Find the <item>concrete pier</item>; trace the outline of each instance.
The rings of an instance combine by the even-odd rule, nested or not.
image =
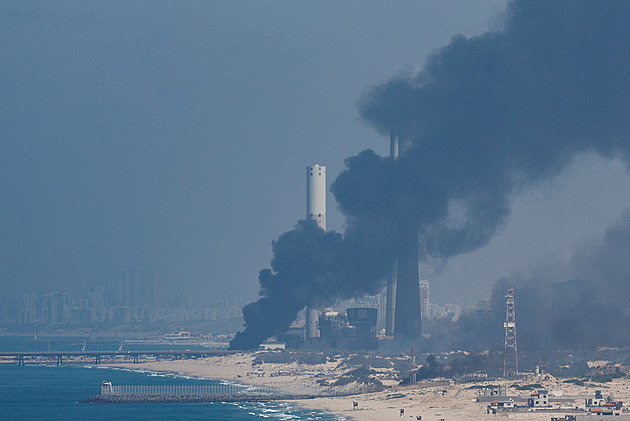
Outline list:
[[[363,393],[360,388],[352,392],[333,387],[324,388],[316,394],[294,394],[264,387],[233,385],[113,385],[106,380],[101,386],[101,394],[89,397],[81,402],[86,403],[131,403],[148,402],[152,403],[165,402],[191,403],[198,402],[239,402],[287,400],[309,399],[326,396],[345,396]]]
[[[184,359],[189,358],[199,358],[232,354],[239,351],[221,350],[199,350],[195,351],[185,350],[171,350],[155,351],[148,350],[144,351],[49,351],[15,352],[0,352],[0,362],[16,362],[19,366],[23,366],[28,362],[41,363],[44,359],[48,362],[54,362],[59,366],[69,362],[87,363],[89,361],[75,361],[81,357],[87,358],[95,364],[100,364],[103,357],[118,358],[125,358],[135,363],[139,363],[143,358],[152,357],[158,360],[162,358]]]

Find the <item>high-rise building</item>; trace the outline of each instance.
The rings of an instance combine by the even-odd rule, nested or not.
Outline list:
[[[103,285],[96,285],[90,290],[89,295],[89,310],[90,314],[89,319],[92,322],[100,323],[105,321],[107,316],[105,296],[105,289]]]
[[[155,305],[155,278],[151,270],[145,269],[140,270],[134,269],[126,269],[119,279],[118,286],[118,304],[125,307],[130,307],[153,308]]]
[[[430,284],[428,280],[420,280],[419,284],[420,300],[420,308],[421,316],[424,320],[429,318],[430,296]]]
[[[23,292],[18,308],[18,323],[28,323],[37,321],[38,317],[37,312],[37,295],[33,292]]]
[[[132,269],[126,269],[122,274],[118,282],[117,297],[116,302],[117,306],[113,317],[115,321],[124,322],[133,322],[150,321],[152,310],[155,306],[155,278],[151,270],[145,269],[140,270]]]

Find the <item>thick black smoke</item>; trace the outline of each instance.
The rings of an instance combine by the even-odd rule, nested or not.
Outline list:
[[[247,329],[237,334],[230,344],[230,349],[248,349],[255,348],[269,337],[283,332],[295,319],[299,311],[308,305],[321,305],[332,302],[337,298],[349,298],[358,293],[372,294],[377,292],[379,277],[367,276],[373,270],[378,269],[373,261],[358,262],[354,260],[359,252],[364,256],[374,255],[375,259],[381,257],[360,244],[361,239],[357,238],[353,241],[350,237],[344,240],[341,235],[332,231],[325,232],[312,220],[300,220],[295,229],[284,234],[272,243],[274,257],[271,263],[271,269],[260,270],[259,279],[263,298],[244,307],[243,312],[247,325]],[[351,263],[358,269],[354,272],[346,271]]]
[[[630,347],[630,244],[630,210],[626,210],[618,222],[607,230],[602,239],[583,245],[575,251],[569,263],[550,262],[531,268],[528,274],[501,279],[494,287],[488,311],[470,311],[460,318],[455,329],[459,333],[448,346],[472,350],[486,349],[493,345],[500,346],[503,342],[503,322],[505,318],[505,294],[508,288],[514,288],[519,342],[519,349],[525,352],[538,352],[557,349],[591,350],[601,346],[616,347]]]
[[[626,117],[630,108],[630,51],[628,47],[630,2],[614,1],[513,1],[509,6],[507,23],[503,32],[471,38],[455,37],[449,45],[430,56],[424,69],[417,75],[395,79],[367,93],[360,104],[361,114],[384,133],[394,132],[410,142],[411,147],[401,158],[400,185],[374,185],[370,193],[375,198],[401,195],[405,200],[388,202],[395,216],[410,211],[419,223],[425,252],[438,257],[447,257],[472,250],[487,243],[509,214],[509,195],[521,186],[541,181],[560,172],[576,154],[592,151],[605,156],[620,155],[627,159],[630,149],[630,125]],[[355,185],[334,191],[344,211],[359,216],[353,195],[347,194]],[[379,216],[389,218],[387,204],[378,204],[385,211]],[[373,172],[372,167],[356,164],[355,168]],[[350,168],[354,179],[362,178],[354,168]],[[343,173],[338,182],[349,176]]]
[[[368,150],[346,160],[347,169],[333,182],[332,190],[349,224],[337,250],[324,252],[336,263],[323,265],[328,269],[315,268],[313,273],[273,267],[274,273],[261,272],[262,299],[244,309],[247,328],[233,343],[232,347],[255,347],[262,337],[287,325],[297,312],[292,303],[286,313],[273,305],[288,285],[308,293],[296,306],[334,297],[335,292],[322,291],[310,286],[314,279],[323,277],[347,285],[337,292],[347,295],[372,290],[386,273],[403,245],[410,226],[419,231],[421,257],[431,256],[443,259],[484,246],[508,218],[510,197],[518,189],[557,174],[579,153],[594,152],[606,157],[619,156],[628,162],[630,151],[630,69],[630,1],[569,1],[526,0],[510,2],[504,30],[471,38],[455,36],[449,45],[432,54],[419,74],[397,78],[366,93],[360,104],[361,115],[383,133],[396,133],[406,144],[397,162]],[[296,235],[304,241],[293,244],[308,253],[311,231],[301,234],[299,230],[284,235]],[[273,260],[288,260],[276,246]],[[266,324],[274,326],[259,334],[251,332]]]

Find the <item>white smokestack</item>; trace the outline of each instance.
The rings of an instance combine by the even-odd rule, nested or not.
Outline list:
[[[318,225],[324,230],[326,230],[326,166],[315,164],[306,168],[307,183],[306,187],[307,191],[307,219],[312,219],[316,221]]]
[[[306,182],[307,199],[306,218],[315,220],[318,226],[326,231],[326,167],[317,164],[306,167]],[[317,324],[318,319],[317,308],[307,307],[306,312],[305,337],[307,341],[311,340],[320,336]]]
[[[391,135],[390,133],[390,157],[395,160],[398,159],[399,155],[399,140],[398,135],[396,135],[392,133]]]

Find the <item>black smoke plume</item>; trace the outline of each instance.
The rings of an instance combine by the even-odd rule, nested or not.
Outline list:
[[[339,234],[332,231],[325,232],[312,220],[300,220],[294,230],[285,233],[272,243],[274,257],[271,263],[271,269],[260,270],[259,279],[262,298],[245,306],[243,312],[247,325],[244,331],[238,333],[230,343],[230,349],[250,349],[255,348],[269,337],[283,332],[295,319],[299,311],[308,305],[321,305],[332,302],[337,298],[348,298],[358,294],[372,294],[377,292],[379,276],[367,275],[381,265],[373,261],[358,262],[354,261],[359,253],[367,257],[373,255],[375,259],[382,258],[379,254],[369,250],[359,242],[363,239],[350,236],[345,239]],[[358,269],[353,272],[347,272],[348,264],[353,264]]]
[[[344,235],[328,233],[338,239],[337,249],[321,252],[335,261],[318,268],[319,258],[308,258],[314,273],[286,269],[272,264],[273,272],[261,272],[262,299],[244,308],[247,329],[230,344],[234,348],[254,348],[265,335],[281,330],[304,304],[334,298],[335,294],[359,294],[374,290],[389,269],[395,257],[403,251],[410,226],[418,229],[420,258],[429,256],[443,259],[483,247],[507,220],[511,196],[521,188],[557,175],[577,154],[593,152],[606,157],[630,158],[630,47],[630,1],[575,1],[519,0],[510,2],[503,30],[470,38],[455,36],[450,44],[429,56],[423,69],[416,74],[400,76],[367,92],[359,104],[361,115],[380,132],[397,134],[407,144],[397,162],[368,150],[346,160],[347,169],[336,179],[331,188],[349,225]],[[288,254],[308,255],[314,237],[322,236],[300,225],[297,230],[281,236],[276,245],[287,235],[301,238],[293,244],[303,249]],[[288,284],[302,300],[295,303],[281,302],[287,308],[277,309],[278,297],[285,297]],[[325,285],[340,283],[348,286],[325,292],[312,286],[312,281],[326,277]],[[287,261],[286,250],[274,247],[274,261]],[[264,324],[266,333],[257,332]]]
[[[575,251],[569,263],[557,262],[547,262],[531,267],[527,273],[502,279],[493,288],[489,308],[485,311],[473,310],[463,315],[452,329],[457,333],[447,347],[473,351],[503,345],[503,322],[505,318],[505,293],[508,288],[514,288],[515,294],[517,326],[520,351],[535,353],[560,349],[593,350],[599,347],[630,347],[630,254],[630,210],[626,210],[618,221],[606,231],[601,239],[583,244]]]

